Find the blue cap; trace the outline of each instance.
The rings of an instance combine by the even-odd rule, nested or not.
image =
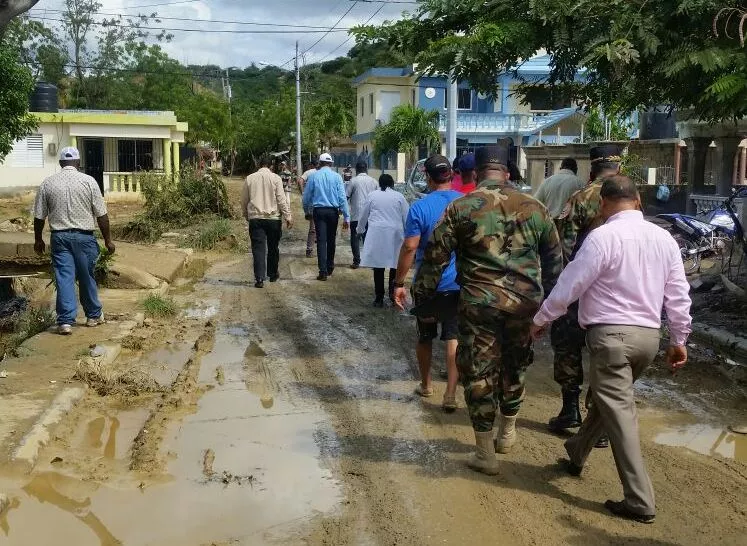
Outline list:
[[[461,171],[465,171],[474,170],[476,167],[475,155],[472,152],[461,157],[459,161],[459,167]]]

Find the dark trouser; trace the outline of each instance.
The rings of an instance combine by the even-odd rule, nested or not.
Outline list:
[[[281,220],[267,219],[254,219],[249,221],[249,228],[253,258],[253,262],[255,279],[258,282],[264,281],[267,277],[268,273],[270,278],[278,278],[279,254],[279,244],[282,234],[282,225]]]
[[[59,231],[51,233],[51,251],[57,290],[56,307],[58,324],[75,324],[77,312],[76,292],[75,287],[77,279],[80,300],[87,318],[99,318],[102,314],[102,307],[98,297],[96,282],[94,276],[95,267],[99,254],[99,247],[96,239],[92,234],[64,231]]]
[[[374,268],[373,270],[376,301],[383,301],[385,294],[384,288],[385,268]],[[390,269],[389,274],[388,295],[392,299],[394,290],[394,284],[397,272],[397,269]]]
[[[578,391],[583,383],[584,377],[582,361],[582,353],[586,340],[586,331],[582,329],[578,322],[578,303],[574,303],[568,309],[567,314],[554,322],[551,328],[551,343],[554,353],[554,380],[565,390]]]
[[[339,219],[339,213],[338,209],[331,207],[319,207],[314,208],[313,215],[317,238],[317,255],[320,274],[331,274],[334,269],[334,262],[336,247],[336,237]]]
[[[461,304],[458,316],[459,333],[457,355],[457,364],[460,379],[464,388],[465,400],[474,430],[478,432],[492,431],[497,409],[504,415],[513,416],[517,414],[524,398],[526,370],[533,360],[532,342],[530,332],[532,316],[522,317],[506,313],[495,308],[483,306]]]
[[[360,265],[360,249],[361,237],[357,233],[358,222],[353,220],[350,224],[350,239],[351,247],[353,258],[353,264]]]

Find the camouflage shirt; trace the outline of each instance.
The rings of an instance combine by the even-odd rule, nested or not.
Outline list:
[[[481,183],[475,191],[451,203],[447,208],[442,221],[435,229],[426,248],[423,262],[413,286],[414,302],[419,305],[435,294],[444,268],[449,264],[452,252],[456,254],[457,281],[461,288],[461,304],[495,307],[509,313],[524,316],[532,315],[537,311],[545,293],[549,293],[561,272],[562,264],[562,253],[555,225],[546,208],[537,200],[497,181],[488,180]]]
[[[564,265],[571,261],[580,247],[588,233],[605,222],[600,215],[601,205],[601,198],[600,194],[602,182],[598,179],[572,195],[561,214],[556,221],[563,252]]]

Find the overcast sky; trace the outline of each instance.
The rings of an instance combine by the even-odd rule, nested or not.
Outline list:
[[[215,64],[225,67],[232,66],[243,67],[255,62],[266,62],[279,65],[294,57],[295,40],[300,40],[301,52],[309,48],[324,34],[308,32],[315,29],[280,28],[198,21],[237,21],[322,27],[332,27],[352,5],[352,11],[336,26],[346,28],[363,23],[382,6],[382,2],[353,2],[349,0],[206,0],[188,1],[168,0],[99,0],[103,6],[100,11],[109,14],[115,13],[130,14],[157,12],[159,16],[187,18],[191,21],[162,20],[160,26],[172,28],[194,28],[207,31],[222,30],[292,30],[293,34],[234,34],[173,31],[174,39],[163,47],[173,57],[185,64]],[[315,62],[324,58],[349,37],[345,32],[331,32],[306,55],[307,62]],[[415,4],[386,4],[371,24],[398,18],[404,9],[414,10]],[[60,10],[65,0],[41,0],[30,13],[51,18],[59,18],[59,14],[49,10]],[[328,58],[345,54],[354,44],[352,39]]]

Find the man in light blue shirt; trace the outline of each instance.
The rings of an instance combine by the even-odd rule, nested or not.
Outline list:
[[[448,159],[439,155],[435,155],[426,160],[425,167],[429,189],[433,190],[427,196],[417,201],[411,206],[405,226],[405,239],[401,248],[395,283],[395,303],[403,309],[406,296],[404,281],[414,261],[418,270],[422,262],[424,253],[433,230],[440,221],[449,203],[462,197],[461,193],[451,189],[452,171]],[[451,317],[443,319],[441,323],[441,340],[446,343],[447,388],[444,395],[442,407],[445,412],[453,412],[456,408],[456,391],[458,379],[456,360],[458,328],[456,313]],[[438,335],[438,324],[434,322],[425,322],[417,318],[418,340],[416,352],[421,377],[421,381],[416,390],[417,394],[427,398],[433,395],[431,379],[432,343]],[[461,289],[456,280],[457,275],[454,254],[451,261],[444,271],[438,290],[437,298],[454,299]]]
[[[306,212],[312,214],[315,225],[317,237],[317,252],[319,271],[317,280],[324,281],[333,273],[336,244],[336,237],[340,211],[343,215],[343,230],[349,230],[350,216],[342,177],[330,169],[335,162],[330,154],[324,153],[319,158],[319,170],[310,175],[305,186],[303,196],[303,207]]]

